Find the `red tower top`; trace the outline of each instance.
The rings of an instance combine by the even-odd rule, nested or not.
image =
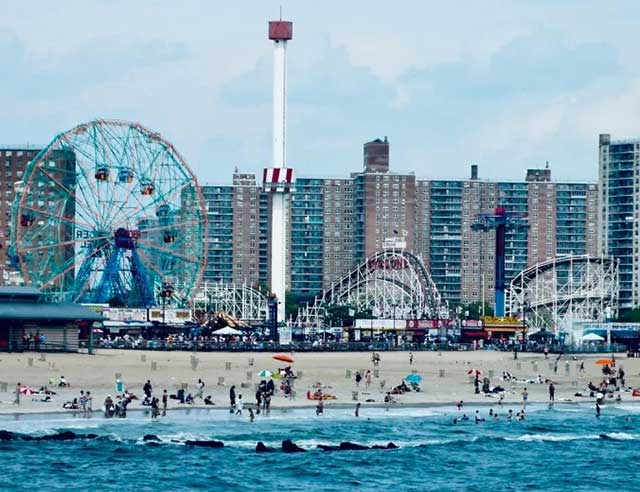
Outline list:
[[[276,41],[286,41],[292,39],[292,35],[293,23],[289,21],[284,21],[281,20],[277,21],[269,21],[269,39]]]

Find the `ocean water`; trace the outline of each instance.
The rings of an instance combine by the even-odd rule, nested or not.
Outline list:
[[[603,407],[602,417],[597,419],[591,406],[557,405],[552,410],[544,406],[530,407],[526,421],[505,421],[506,408],[499,409],[502,419],[478,424],[469,422],[453,425],[452,418],[460,413],[450,408],[391,409],[363,408],[357,420],[352,410],[327,408],[323,417],[316,417],[313,410],[272,411],[269,417],[259,416],[254,423],[223,410],[174,411],[154,422],[143,412],[130,412],[128,419],[106,420],[99,416],[87,419],[66,415],[0,416],[0,429],[37,436],[66,430],[99,434],[99,439],[58,442],[42,441],[0,441],[0,458],[4,464],[0,479],[0,491],[35,490],[163,491],[220,490],[295,491],[501,491],[591,491],[604,488],[616,491],[640,490],[640,406]],[[395,442],[401,449],[327,452],[317,449],[318,444],[338,444],[343,440],[369,445]],[[256,454],[255,447],[257,440],[279,449],[283,439],[290,439],[309,452],[296,454],[273,453]],[[224,449],[186,447],[183,442],[188,439],[213,439],[225,441]],[[157,446],[142,442],[144,434],[155,434],[164,441]],[[462,410],[472,417],[476,408],[469,407]],[[481,407],[485,417],[489,408]]]

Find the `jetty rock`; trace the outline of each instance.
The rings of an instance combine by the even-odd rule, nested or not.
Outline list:
[[[216,448],[220,448],[224,447],[224,443],[222,441],[210,440],[187,440],[184,445],[195,447]]]
[[[288,439],[283,441],[282,442],[282,451],[286,453],[306,452],[306,450],[302,448],[301,448],[292,442],[292,441]]]

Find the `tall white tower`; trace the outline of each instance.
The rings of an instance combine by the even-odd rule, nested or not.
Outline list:
[[[294,182],[293,169],[286,166],[286,50],[287,42],[292,39],[292,22],[279,20],[269,22],[269,39],[273,41],[274,46],[273,113],[273,132],[272,167],[264,169],[263,180],[264,190],[272,193],[271,225],[271,273],[270,282],[272,292],[279,302],[277,312],[279,322],[284,321],[285,315],[286,263],[287,211],[285,195],[293,190]]]

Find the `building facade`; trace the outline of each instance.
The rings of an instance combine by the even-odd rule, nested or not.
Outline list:
[[[640,173],[640,139],[628,140],[612,140],[610,134],[600,134],[599,139],[599,230],[599,244],[603,254],[617,259],[619,266],[619,309],[622,313],[640,305],[639,274],[639,245]]]
[[[399,173],[391,171],[389,143],[386,138],[364,143],[363,168],[346,178],[298,178],[289,202],[288,289],[300,295],[313,296],[340,279],[366,257],[383,248],[388,239],[400,240],[424,262],[444,299],[451,303],[494,302],[495,233],[472,232],[471,225],[476,214],[493,212],[498,206],[529,218],[531,226],[528,230],[508,231],[506,239],[506,274],[509,279],[528,266],[564,254],[597,254],[597,234],[598,188],[595,183],[558,183],[552,181],[549,167],[527,170],[525,180],[498,182],[478,179],[478,166],[473,166],[469,180],[418,179],[413,173]],[[262,193],[254,175],[235,173],[233,187],[211,187],[220,190],[217,195],[205,187],[211,222],[209,260],[214,262],[207,269],[206,279],[263,284],[268,276],[268,195]]]

